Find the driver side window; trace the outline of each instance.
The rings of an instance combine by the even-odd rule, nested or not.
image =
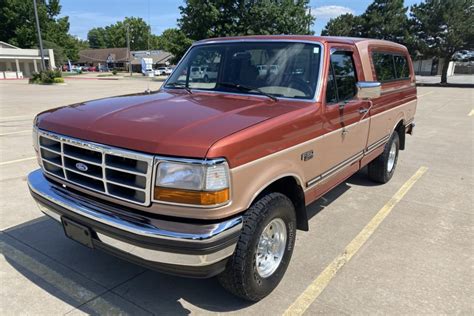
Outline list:
[[[335,103],[352,99],[356,94],[356,84],[357,80],[356,75],[355,68],[352,56],[352,52],[342,51],[337,51],[332,53],[330,59],[330,72],[327,80],[326,103]]]

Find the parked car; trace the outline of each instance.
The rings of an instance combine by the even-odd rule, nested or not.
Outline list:
[[[171,74],[172,73],[172,69],[167,67],[160,67],[155,70],[155,75],[160,76],[167,76]]]
[[[227,290],[247,300],[258,301],[275,289],[285,273],[293,253],[297,230],[309,230],[306,206],[367,165],[368,177],[377,183],[386,183],[391,179],[397,167],[399,151],[406,148],[405,136],[413,133],[417,98],[413,65],[405,46],[386,41],[354,38],[299,36],[259,36],[197,41],[157,93],[137,94],[85,102],[42,112],[34,118],[34,147],[41,167],[28,175],[29,188],[41,211],[60,223],[68,237],[88,247],[98,249],[166,273],[205,278],[216,276]],[[217,81],[212,85],[201,82],[211,61],[216,63]],[[269,68],[266,78],[260,77],[258,65],[279,65]]]
[[[453,59],[459,61],[469,61],[474,59],[474,51],[465,50],[461,50],[453,54]]]
[[[189,79],[192,81],[202,81],[204,78],[204,71],[206,67],[207,66],[192,66],[190,69],[190,74]]]

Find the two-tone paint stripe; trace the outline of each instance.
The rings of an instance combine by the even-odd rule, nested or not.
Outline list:
[[[355,162],[366,156],[372,152],[376,149],[385,144],[389,139],[391,135],[386,135],[381,139],[375,142],[362,151],[359,152],[343,161],[326,171],[320,175],[312,179],[307,182],[307,189],[310,189],[320,182],[336,174],[341,171],[348,166],[352,165]]]

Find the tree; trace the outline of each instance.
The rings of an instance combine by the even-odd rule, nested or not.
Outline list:
[[[363,32],[362,33],[364,37],[388,40],[403,44],[405,44],[409,37],[407,12],[408,8],[404,7],[404,0],[374,0],[374,2],[368,6],[364,14],[361,15]]]
[[[474,46],[474,6],[472,0],[426,0],[426,2],[415,5],[411,7],[411,23],[417,46],[422,53],[428,57],[435,57],[444,58],[442,70],[441,83],[446,85],[448,66],[449,62],[456,51],[463,49],[472,49]]]
[[[211,0],[207,1],[193,0],[185,0],[185,6],[180,6],[181,16],[178,23],[183,33],[192,40],[198,40],[213,37],[233,36],[259,34],[311,34],[310,26],[314,21],[314,17],[310,15],[307,9],[309,0],[280,0],[268,1],[262,0],[258,1],[252,0]]]
[[[88,33],[88,39],[89,43],[92,48],[127,47],[127,28],[129,28],[130,40],[130,50],[144,50],[157,48],[150,45],[155,43],[155,42],[151,33],[151,28],[142,18],[132,17],[126,17],[124,20],[108,26],[104,28],[93,28]]]
[[[77,58],[79,48],[84,46],[85,43],[79,41],[69,34],[69,21],[68,17],[57,18],[61,11],[61,6],[59,0],[51,0],[47,1],[38,1],[38,17],[40,22],[43,40],[45,44],[44,48],[54,48],[55,58],[59,65],[68,58],[73,60]],[[2,0],[0,3],[0,40],[22,48],[38,48],[38,43],[34,12],[33,1],[15,0]]]
[[[90,29],[87,35],[88,40],[90,47],[96,49],[101,48],[105,48],[107,47],[106,36],[106,32],[104,28],[101,27]]]
[[[158,42],[158,46],[162,49],[174,55],[172,63],[177,63],[185,53],[191,45],[193,41],[185,36],[185,34],[179,29],[172,28],[164,31],[160,37],[159,35]]]
[[[355,16],[349,13],[338,16],[338,17],[330,19],[322,31],[321,35],[326,36],[340,36],[361,37],[363,30],[362,31],[363,22],[362,18],[358,16]]]

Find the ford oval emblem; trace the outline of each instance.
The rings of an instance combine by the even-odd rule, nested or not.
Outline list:
[[[75,167],[79,170],[84,172],[88,171],[88,166],[86,164],[79,162],[75,164]]]

